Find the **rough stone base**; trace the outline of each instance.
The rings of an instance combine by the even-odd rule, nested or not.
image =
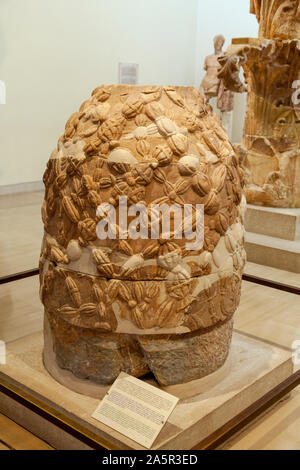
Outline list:
[[[108,385],[112,383],[122,371],[139,378],[151,370],[160,385],[165,386],[188,382],[211,374],[223,365],[228,355],[231,341],[233,321],[230,320],[209,330],[204,330],[182,335],[169,335],[145,336],[118,334],[100,334],[90,330],[84,330],[79,327],[73,327],[59,319],[51,316],[51,326],[46,313],[45,318],[45,351],[54,350],[54,355],[44,353],[44,364],[51,375],[52,367],[49,361],[53,361],[53,356],[59,367],[72,372],[75,378],[86,379],[97,384]],[[65,328],[69,329],[68,342],[63,341]],[[67,381],[71,384],[69,376]]]
[[[203,377],[214,372],[223,365],[228,355],[232,336],[233,320],[231,320],[206,332],[201,332],[197,331],[190,334],[169,338],[165,336],[157,338],[153,337],[145,336],[137,338],[145,356],[149,367],[155,376],[160,385],[172,385],[192,381]]]

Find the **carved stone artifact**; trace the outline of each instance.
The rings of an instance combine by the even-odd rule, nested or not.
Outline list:
[[[221,69],[219,75],[227,87],[236,92],[242,91],[243,85],[239,78],[239,68],[243,68],[248,89],[247,111],[244,129],[243,145],[246,149],[245,165],[247,169],[247,183],[246,194],[248,203],[278,207],[300,207],[300,135],[299,100],[296,100],[300,87],[300,0],[251,0],[251,12],[255,14],[260,24],[260,35],[258,39],[234,39],[225,56],[220,58]]]
[[[293,38],[300,38],[300,5],[299,0],[250,0],[250,12],[256,15],[258,21],[260,26],[259,31],[259,37],[262,38],[286,40]]]
[[[232,112],[234,108],[234,93],[225,87],[223,81],[219,76],[220,67],[219,59],[223,54],[222,49],[226,39],[221,35],[217,35],[214,39],[214,54],[206,57],[204,67],[206,74],[201,83],[200,90],[204,95],[208,102],[212,97],[217,97],[217,107],[221,113],[221,119],[222,123],[226,129],[229,136],[231,139],[232,127]]]
[[[205,58],[204,69],[206,72],[206,74],[202,81],[200,86],[200,90],[206,97],[208,102],[210,98],[218,96],[219,85],[221,80],[218,76],[220,65],[217,59],[223,55],[222,50],[225,42],[225,38],[221,35],[219,35],[214,38],[214,54],[210,55]]]
[[[45,230],[40,261],[40,295],[45,308],[45,351],[53,348],[58,366],[72,372],[74,376],[101,384],[111,384],[122,370],[139,378],[151,370],[159,383],[165,385],[187,382],[212,373],[225,362],[230,346],[233,315],[239,303],[242,271],[245,262],[243,221],[245,206],[243,171],[225,132],[200,93],[190,87],[131,86],[98,86],[67,122],[65,130],[49,160],[44,176],[45,192],[42,214]],[[177,206],[204,204],[204,246],[195,251],[187,250],[187,237],[176,238],[176,225],[172,225],[167,237],[151,238],[151,226],[148,238],[134,239],[120,236],[123,229],[115,222],[116,238],[98,239],[97,226],[105,217],[97,208],[107,202],[120,213],[122,199],[126,196],[129,204],[144,204],[147,208],[154,204],[179,205]],[[192,210],[191,223],[195,229],[196,219]],[[49,356],[45,354],[45,366],[49,367]]]

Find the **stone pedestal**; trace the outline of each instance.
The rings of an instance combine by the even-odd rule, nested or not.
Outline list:
[[[190,449],[220,430],[226,424],[266,394],[286,380],[293,372],[291,353],[261,340],[251,338],[246,335],[234,332],[231,350],[229,356],[230,367],[226,374],[218,376],[219,380],[212,383],[209,375],[206,379],[209,383],[194,381],[184,384],[167,387],[167,391],[181,399],[153,445],[152,450],[175,449],[179,450]],[[23,391],[31,403],[37,403],[40,409],[51,410],[52,416],[57,417],[64,423],[72,423],[73,428],[77,429],[86,436],[110,449],[132,449],[145,450],[141,446],[123,435],[94,419],[92,415],[99,404],[99,399],[102,395],[100,390],[97,398],[88,397],[70,390],[53,379],[47,372],[42,363],[43,334],[39,332],[8,344],[6,365],[0,365],[0,384],[6,382],[13,389],[18,389]],[[58,449],[85,448],[80,441],[76,441],[52,423],[23,409],[14,401],[8,399],[0,394],[0,412],[4,413],[17,422]]]
[[[246,231],[246,249],[248,261],[288,271],[300,273],[300,209],[286,209],[262,207],[252,205],[248,205],[248,208],[245,221]]]

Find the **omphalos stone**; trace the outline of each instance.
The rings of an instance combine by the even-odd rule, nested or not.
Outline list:
[[[97,88],[68,121],[56,149],[51,155],[44,175],[45,197],[43,208],[44,236],[40,261],[40,291],[45,310],[45,366],[53,372],[53,360],[58,368],[67,370],[72,377],[100,384],[111,384],[122,370],[138,378],[151,370],[161,385],[187,382],[212,373],[225,362],[230,348],[233,315],[239,303],[242,273],[245,260],[243,219],[245,208],[243,172],[225,131],[200,92],[191,87],[105,85]],[[177,237],[180,226],[171,210],[168,230],[162,230],[161,204],[171,209],[174,205],[182,211],[189,205],[188,220],[194,232],[203,227],[203,243],[191,249],[187,248],[191,233],[184,232],[187,223],[184,219],[182,237]],[[155,205],[154,218],[138,219],[135,234],[142,223],[148,224],[145,237],[134,236],[128,227],[135,220],[132,214],[125,212],[125,229],[120,217],[125,200],[129,207],[136,205],[150,210]],[[112,207],[115,211],[115,218],[109,227],[113,236],[101,237],[100,229]],[[196,205],[203,207],[204,216],[199,222],[195,210]],[[152,228],[157,223],[159,236],[152,236]]]

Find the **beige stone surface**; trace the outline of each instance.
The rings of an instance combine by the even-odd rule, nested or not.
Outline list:
[[[266,279],[280,283],[286,284],[291,286],[300,287],[300,278],[299,274],[290,272],[276,268],[271,267],[251,262],[248,260],[245,266],[244,273],[247,274]]]
[[[252,205],[248,205],[247,213],[245,218],[246,236],[246,246],[247,258],[250,262],[300,274],[300,209],[271,208]],[[297,283],[298,287],[300,284],[300,276]],[[264,277],[269,278],[269,273]],[[285,284],[290,283],[283,280]]]
[[[230,335],[224,333],[224,341],[218,338],[219,349],[215,347],[216,338],[206,342],[207,329],[226,327],[238,305],[242,271],[245,260],[243,222],[245,206],[243,172],[225,131],[200,93],[192,87],[104,85],[95,89],[92,95],[68,121],[65,130],[50,158],[44,176],[46,190],[42,213],[45,231],[40,260],[41,297],[51,328],[54,349],[60,365],[78,376],[105,383],[111,382],[120,365],[125,368],[132,363],[132,373],[138,376],[145,373],[145,364],[164,385],[199,378],[221,366],[227,357]],[[110,229],[116,228],[116,236],[99,240],[97,229],[107,215],[99,210],[100,203],[108,203],[115,208],[118,216],[122,211],[122,200],[126,195],[129,205],[140,204],[148,210],[154,205],[177,205],[180,210],[190,204],[189,220],[193,229],[204,224],[204,245],[192,251],[187,246],[188,236],[178,237],[180,224],[174,216],[168,229],[160,230],[163,222],[158,212],[150,222],[146,216],[147,237],[135,239],[118,219]],[[191,373],[185,361],[190,342],[197,343],[200,352],[202,339],[210,352],[206,361],[203,353],[191,355],[190,360],[195,370]],[[152,342],[169,344],[171,350],[164,355],[168,365],[162,375],[163,362],[158,359],[158,351],[145,351]],[[197,204],[204,205],[204,220],[199,222],[195,209]],[[150,236],[156,219],[160,228],[157,239]],[[172,374],[170,370],[172,353],[177,361]],[[126,213],[127,228],[133,218]],[[101,367],[92,358],[102,358]],[[162,338],[153,338],[157,335],[169,335]],[[107,348],[108,341],[115,346]],[[104,349],[109,352],[105,360]],[[110,376],[109,363],[113,367]]]
[[[292,450],[299,451],[300,445],[300,435],[299,431],[300,425],[300,415],[299,411],[300,401],[300,391],[299,387],[292,392],[290,396],[284,399],[278,404],[249,426],[236,436],[225,443],[218,449],[225,450]]]
[[[300,209],[287,209],[263,207],[248,204],[245,220],[245,228],[247,232],[250,232],[291,241],[300,241]]]
[[[259,234],[248,232],[246,235],[246,248],[248,260],[254,263],[261,264],[288,271],[300,273],[300,241],[291,241]]]
[[[290,375],[292,370],[291,353],[260,341],[255,340],[239,334],[235,334],[231,351],[232,359],[232,367],[230,373],[219,383],[200,395],[180,401],[154,444],[153,449],[189,449],[195,445],[282,381]],[[36,396],[42,397],[44,401],[59,410],[63,409],[67,416],[74,416],[92,432],[96,433],[99,438],[109,439],[113,445],[117,445],[123,448],[141,448],[140,446],[92,418],[91,415],[99,403],[97,399],[87,397],[68,390],[53,379],[43,367],[41,356],[43,344],[42,333],[8,344],[8,363],[4,366],[0,366],[0,375],[20,384]]]

